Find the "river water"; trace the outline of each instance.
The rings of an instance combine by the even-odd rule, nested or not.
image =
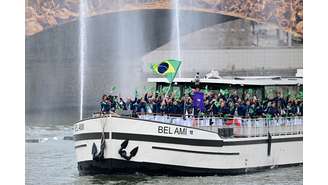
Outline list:
[[[191,185],[208,184],[233,185],[237,184],[244,185],[296,185],[303,184],[303,166],[267,170],[263,172],[234,176],[219,176],[197,177],[178,177],[156,176],[148,176],[141,174],[118,176],[113,175],[83,176],[78,176],[77,164],[75,159],[74,142],[71,140],[64,140],[64,136],[72,136],[73,133],[72,126],[62,125],[48,125],[30,126],[26,125],[26,139],[39,139],[38,143],[25,142],[26,151],[25,156],[26,160],[25,164],[26,174],[25,172],[26,184],[33,185],[50,185],[75,184],[79,185],[96,184],[102,184],[106,185],[117,184],[140,184],[177,185]]]

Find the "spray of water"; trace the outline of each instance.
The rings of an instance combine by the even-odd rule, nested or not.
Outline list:
[[[80,0],[79,10],[80,12],[80,17],[79,21],[80,25],[80,33],[79,37],[80,45],[80,120],[83,119],[83,109],[84,91],[84,67],[86,60],[86,36],[86,20],[85,22],[86,14],[86,0]]]
[[[177,59],[180,60],[181,60],[181,48],[180,39],[181,41],[180,36],[180,21],[179,4],[179,0],[173,0],[174,2],[174,17],[175,27],[176,41],[176,45]],[[181,64],[180,69],[178,73],[178,77],[181,77],[182,66]]]

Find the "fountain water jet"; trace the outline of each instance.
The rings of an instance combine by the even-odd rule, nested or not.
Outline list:
[[[180,21],[179,4],[179,0],[173,0],[174,2],[174,17],[175,27],[175,31],[174,31],[176,35],[176,45],[177,59],[180,60],[181,60],[181,52],[180,35]],[[178,77],[181,77],[182,65],[181,63],[180,70],[178,72]]]
[[[79,36],[80,48],[79,47],[80,51],[80,120],[84,119],[83,118],[83,113],[84,87],[84,70],[86,59],[86,51],[87,47],[86,38],[86,20],[85,22],[86,16],[86,0],[80,0],[79,10],[80,14],[79,20],[80,32]]]

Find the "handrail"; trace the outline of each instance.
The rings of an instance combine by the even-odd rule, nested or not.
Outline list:
[[[224,117],[215,117],[211,116],[197,117],[192,116],[192,115],[184,117],[180,115],[179,117],[162,114],[150,113],[143,113],[136,116],[142,120],[146,120],[172,124],[180,126],[186,126],[200,129],[214,132],[218,132],[219,129],[223,129],[228,128],[232,129],[233,134],[225,137],[261,137],[268,136],[269,132],[271,136],[281,135],[290,135],[303,134],[303,116],[287,117],[263,118],[264,117],[258,118]],[[106,114],[98,113],[98,115],[106,117],[112,114]],[[229,120],[233,120],[232,122]]]

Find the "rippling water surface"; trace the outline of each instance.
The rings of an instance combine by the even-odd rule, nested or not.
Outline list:
[[[236,184],[247,185],[296,185],[303,184],[303,166],[285,168],[281,168],[269,170],[262,172],[250,174],[234,176],[219,176],[197,177],[178,177],[156,176],[148,176],[140,174],[121,176],[112,175],[84,176],[79,176],[75,159],[75,154],[73,142],[72,140],[64,140],[64,136],[72,136],[73,132],[72,127],[68,126],[26,126],[26,139],[36,139],[40,142],[34,143],[26,142],[26,160],[25,164],[26,172],[26,184],[45,185],[75,184],[79,185],[96,184],[102,184],[106,185],[117,184],[138,184],[181,185],[190,185],[209,184],[232,185]]]

